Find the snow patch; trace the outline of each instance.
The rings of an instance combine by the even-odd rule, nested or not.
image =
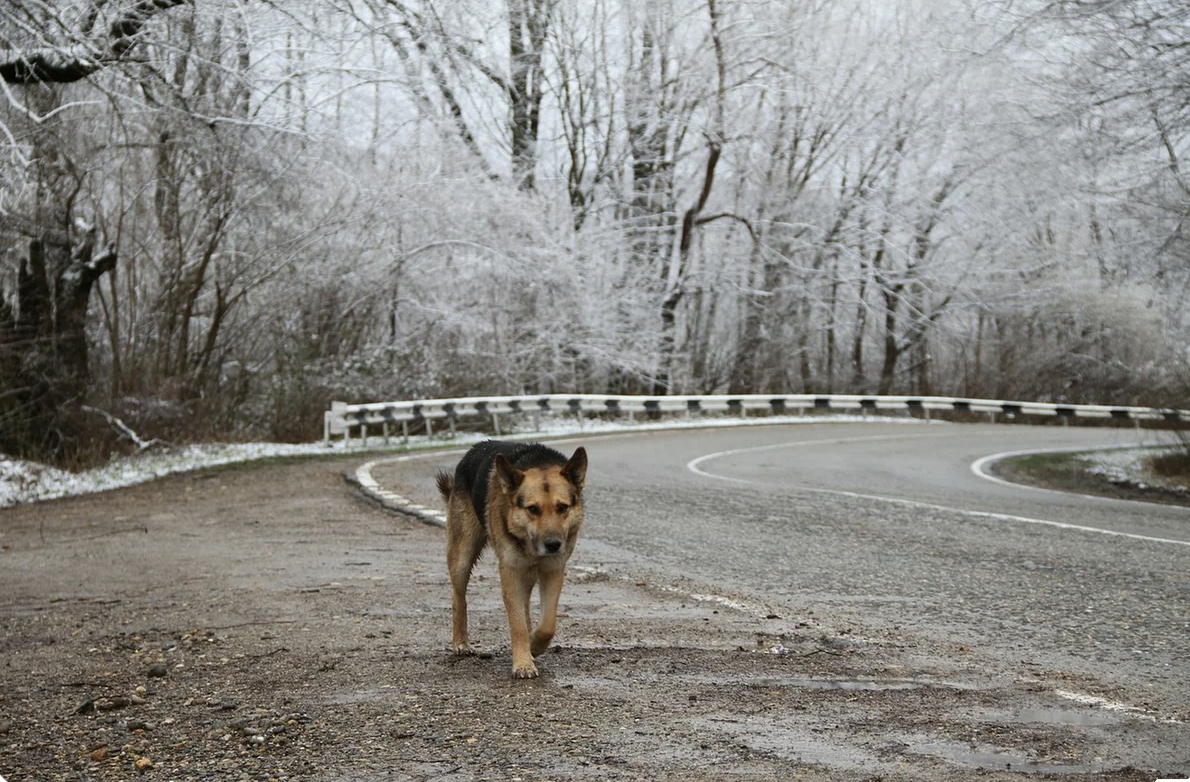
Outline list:
[[[27,461],[0,458],[0,508],[31,502],[92,493],[138,484],[175,473],[228,464],[281,456],[296,456],[331,453],[331,449],[321,444],[294,445],[270,443],[214,444],[185,446],[161,453],[144,454],[115,460],[103,467],[74,473]]]
[[[1086,472],[1091,475],[1101,477],[1113,483],[1129,483],[1142,488],[1149,486],[1170,489],[1182,488],[1183,484],[1155,473],[1149,466],[1151,460],[1160,455],[1178,450],[1177,446],[1122,448],[1082,453],[1078,454],[1088,465]]]
[[[446,446],[466,446],[491,436],[477,433],[460,433],[450,441],[412,436],[406,444],[394,436],[386,446],[380,436],[370,436],[365,444],[357,438],[347,442],[296,444],[265,443],[192,445],[116,459],[102,467],[74,473],[35,463],[0,456],[0,509],[26,503],[99,492],[142,483],[172,474],[217,466],[277,457],[310,456],[360,452],[421,450]],[[507,440],[651,430],[801,423],[867,422],[921,424],[918,419],[853,415],[826,416],[769,416],[752,419],[727,417],[639,423],[611,421],[577,421],[569,416],[543,417],[534,431],[506,435]]]

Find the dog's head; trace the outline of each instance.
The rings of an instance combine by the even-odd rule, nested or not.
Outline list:
[[[520,470],[516,468],[502,455],[495,456],[494,467],[501,488],[509,502],[508,529],[513,536],[528,542],[535,554],[540,557],[567,556],[571,553],[583,516],[582,493],[587,465],[585,448],[579,447],[566,463]]]

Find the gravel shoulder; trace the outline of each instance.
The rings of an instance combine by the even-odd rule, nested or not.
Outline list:
[[[766,607],[749,595],[710,594],[700,584],[663,581],[602,560],[597,542],[581,551],[563,594],[559,645],[541,659],[541,680],[510,680],[506,631],[492,562],[482,561],[472,588],[473,634],[484,654],[462,660],[447,653],[450,609],[440,530],[367,504],[343,480],[341,459],[207,471],[98,495],[7,509],[0,519],[0,775],[18,780],[431,780],[741,780],[800,779],[943,780],[974,773],[982,779],[1147,780],[1188,771],[1184,722],[1190,715],[1094,708],[1055,696],[1060,691],[1088,692],[1108,703],[1115,694],[1072,673],[1028,672],[964,648],[921,641],[907,628],[857,627],[846,617]],[[396,470],[383,478],[429,505],[433,491]]]

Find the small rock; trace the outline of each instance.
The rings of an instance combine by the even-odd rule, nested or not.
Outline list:
[[[89,756],[93,762],[100,762],[106,759],[109,755],[109,749],[106,747],[99,747],[91,752]]]
[[[163,678],[167,676],[168,672],[168,667],[163,663],[155,663],[149,667],[147,674],[150,678]]]
[[[144,772],[153,769],[153,764],[150,758],[146,757],[140,757],[135,762],[134,766],[138,772]]]
[[[263,735],[255,734],[257,735],[252,735],[247,738],[247,743],[252,746],[261,746],[265,744],[266,740]]]
[[[11,721],[4,720],[0,720],[0,736],[6,735],[11,731],[12,725]]]

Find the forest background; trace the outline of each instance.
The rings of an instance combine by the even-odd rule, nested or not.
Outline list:
[[[1181,0],[8,0],[0,15],[0,452],[73,464],[104,457],[130,429],[147,438],[314,440],[329,402],[524,393],[896,393],[1183,407],[1188,392],[1190,171],[1190,8]]]

